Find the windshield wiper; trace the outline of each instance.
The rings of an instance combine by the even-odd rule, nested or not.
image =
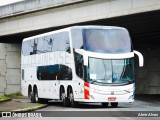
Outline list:
[[[131,81],[126,81],[130,84],[131,84],[135,81],[133,80]]]
[[[134,83],[134,80],[130,81],[121,81],[122,84],[130,84]]]
[[[97,82],[97,80],[93,80],[91,78],[89,82],[92,84],[96,82]]]

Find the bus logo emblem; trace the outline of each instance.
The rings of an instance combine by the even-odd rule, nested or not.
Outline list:
[[[111,95],[114,95],[114,92],[112,90]]]

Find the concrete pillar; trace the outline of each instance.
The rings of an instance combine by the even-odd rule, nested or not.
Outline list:
[[[5,91],[6,85],[6,81],[5,77],[6,73],[6,55],[7,51],[6,48],[6,44],[4,43],[0,43],[0,97],[2,94],[3,96]]]
[[[20,91],[20,75],[21,77],[20,72],[20,66],[21,62],[20,63],[21,54],[20,56],[21,51],[20,53],[21,49],[21,45],[19,44],[6,44],[7,55],[6,56],[6,63],[7,63],[6,65],[7,69],[6,76],[7,85],[5,90],[5,94],[15,93],[16,92]]]
[[[14,93],[20,91],[20,57],[21,45],[17,44],[12,44],[0,43],[0,96],[6,94]]]

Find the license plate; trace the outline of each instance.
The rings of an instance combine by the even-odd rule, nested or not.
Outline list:
[[[110,97],[109,96],[108,101],[116,101],[116,97]]]

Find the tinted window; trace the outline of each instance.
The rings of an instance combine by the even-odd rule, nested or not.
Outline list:
[[[81,29],[73,29],[71,30],[72,40],[73,48],[79,49],[82,48],[83,44],[83,40],[82,31]]]
[[[42,66],[38,66],[37,69],[37,79],[40,80],[72,80],[72,73],[71,68],[70,68],[67,66],[59,64],[55,64],[57,65]]]
[[[48,36],[41,37],[26,41],[24,41],[22,47],[22,51],[23,55],[30,55],[49,52],[61,51],[65,51],[70,53],[70,48],[69,37],[68,32],[60,32],[62,33],[57,33],[50,35],[46,35]]]
[[[83,61],[83,56],[79,54],[74,52],[75,56],[74,54],[75,58],[75,64],[76,72],[77,76],[81,78],[81,79],[86,81],[87,79],[88,81],[88,71],[86,66],[84,66]]]
[[[113,53],[122,53],[131,52],[132,50],[131,42],[129,34],[127,30],[123,29],[85,29],[83,33],[84,37],[84,49],[90,51],[96,52]]]

